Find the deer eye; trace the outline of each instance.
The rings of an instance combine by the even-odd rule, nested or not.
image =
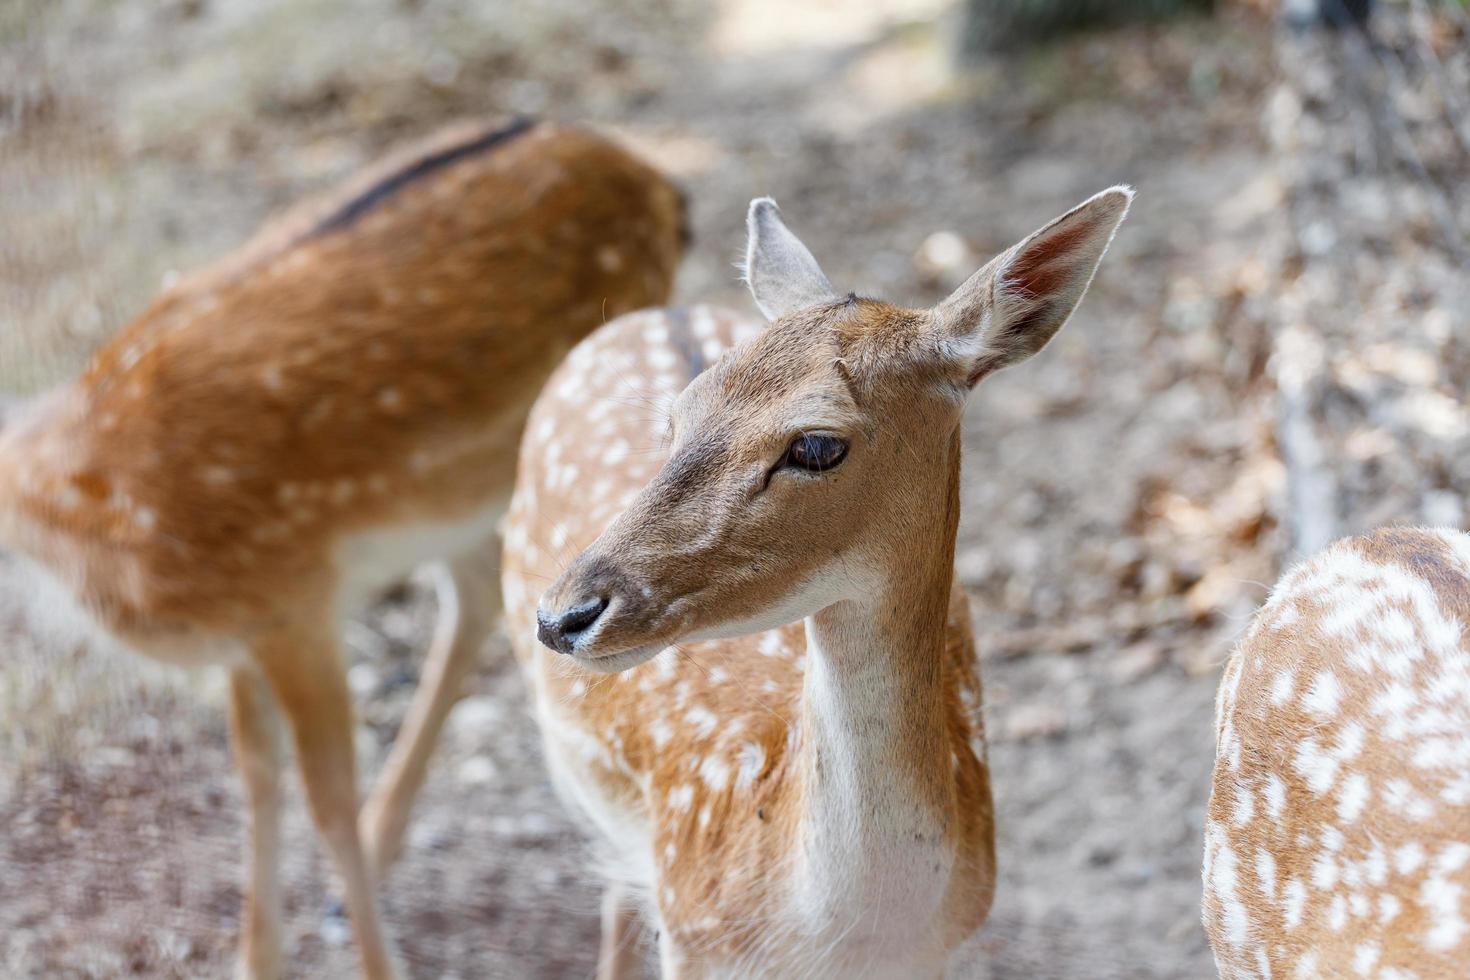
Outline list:
[[[818,434],[814,435],[803,434],[795,439],[789,447],[784,461],[785,465],[816,473],[833,469],[842,462],[848,451],[848,442],[835,436]]]

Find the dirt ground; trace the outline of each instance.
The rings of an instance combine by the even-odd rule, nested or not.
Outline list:
[[[25,0],[0,19],[0,199],[0,390],[30,390],[63,376],[164,281],[240,243],[271,210],[327,184],[399,141],[461,115],[521,111],[611,125],[690,188],[696,240],[678,296],[751,308],[733,273],[748,198],[772,193],[839,287],[917,304],[935,300],[992,254],[1089,194],[1122,181],[1140,194],[1084,306],[1046,355],[985,385],[971,401],[959,566],[981,629],[999,823],[1000,886],[993,917],[954,975],[977,978],[1197,978],[1214,974],[1198,919],[1200,832],[1212,755],[1212,701],[1219,665],[1286,553],[1280,521],[1285,471],[1276,451],[1268,362],[1273,250],[1283,199],[1262,126],[1275,75],[1270,28],[1241,13],[1080,38],[953,74],[948,46],[952,15],[939,0],[793,4],[759,0],[582,6],[567,0],[504,7],[463,2],[248,0]],[[89,646],[65,626],[42,621],[18,564],[0,559],[0,974],[9,977],[226,976],[232,956],[243,848],[238,786],[230,765],[218,678],[174,674]],[[401,862],[384,889],[387,918],[414,977],[592,977],[599,897],[582,836],[549,791],[521,680],[497,644],[453,717]],[[375,769],[402,714],[433,615],[425,590],[410,583],[349,628],[365,767]],[[341,920],[330,913],[331,877],[294,796],[288,816],[287,895],[293,976],[351,976],[353,960]]]

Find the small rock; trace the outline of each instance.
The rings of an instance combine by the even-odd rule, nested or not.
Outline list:
[[[339,948],[345,947],[351,940],[351,927],[345,912],[340,902],[334,902],[323,919],[319,930],[319,934],[323,942],[330,947]]]
[[[467,759],[456,768],[456,777],[460,783],[469,786],[481,786],[494,782],[499,774],[498,768],[490,758],[482,755],[476,755]]]
[[[347,678],[349,687],[355,697],[362,699],[367,698],[377,689],[379,678],[377,669],[371,663],[359,663],[349,669]]]
[[[1060,707],[1054,705],[1033,703],[1016,706],[1008,715],[1003,726],[1004,738],[1009,741],[1023,741],[1039,738],[1055,737],[1065,732],[1067,725],[1066,715]]]
[[[499,726],[503,716],[503,707],[494,699],[487,696],[476,696],[463,699],[456,707],[448,719],[451,737],[457,742],[468,745],[477,744],[492,735]]]
[[[948,286],[957,285],[969,271],[973,261],[970,247],[960,235],[953,231],[944,230],[928,235],[913,258],[913,266],[920,276],[928,283]]]

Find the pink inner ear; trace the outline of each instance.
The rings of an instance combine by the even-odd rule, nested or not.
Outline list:
[[[1049,295],[1066,285],[1076,273],[1076,265],[1072,254],[1093,235],[1096,225],[1094,221],[1078,220],[1069,225],[1049,233],[1044,237],[1030,244],[1014,258],[1004,274],[1010,288],[1028,293],[1034,297]]]

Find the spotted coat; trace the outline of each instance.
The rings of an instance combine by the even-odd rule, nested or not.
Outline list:
[[[535,707],[554,780],[569,804],[593,825],[609,875],[644,890],[668,950],[676,946],[700,961],[669,964],[680,975],[826,975],[817,944],[790,946],[793,897],[779,891],[794,855],[804,673],[809,669],[801,623],[738,638],[680,644],[621,674],[592,673],[536,642],[537,598],[575,555],[587,547],[656,473],[667,456],[667,407],[691,379],[732,347],[756,336],[764,326],[720,309],[698,306],[633,314],[606,326],[578,347],[550,381],[528,424],[513,501],[505,526],[504,587],[508,630],[535,692]],[[952,594],[942,670],[950,756],[961,800],[973,801],[953,832],[962,835],[962,861],[983,873],[956,875],[957,890],[980,889],[978,901],[955,896],[952,921],[935,924],[951,947],[983,921],[993,885],[990,801],[978,672],[965,601],[958,589]]]
[[[1339,543],[1287,573],[1227,665],[1218,696],[1217,755],[1205,832],[1204,920],[1223,978],[1257,978],[1376,977],[1382,980],[1445,980],[1470,976],[1470,611],[1470,537],[1457,531],[1391,528]]]

